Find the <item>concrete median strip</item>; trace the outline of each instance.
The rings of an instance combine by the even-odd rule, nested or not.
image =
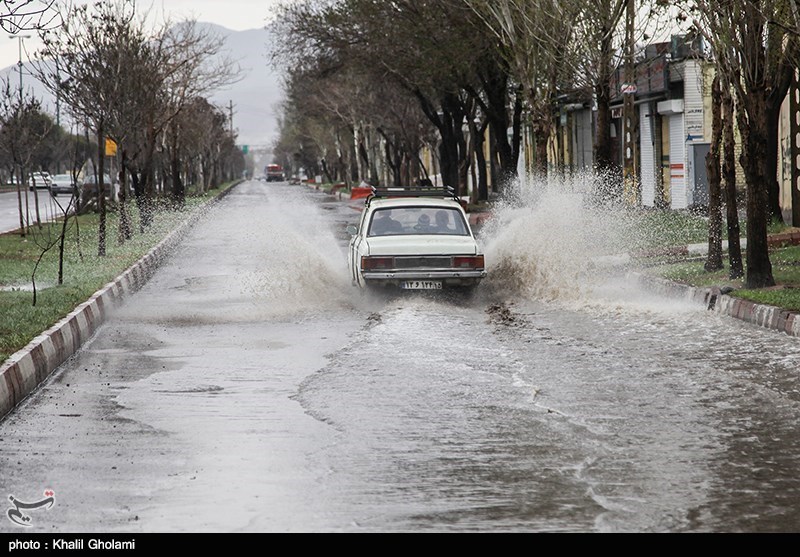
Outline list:
[[[0,367],[0,420],[4,417],[29,395],[61,365],[81,348],[104,322],[113,308],[122,304],[124,298],[140,289],[152,275],[168,252],[178,244],[185,234],[203,214],[206,207],[220,199],[236,186],[232,186],[195,212],[132,266],[113,281],[107,284],[56,324],[32,340],[28,345],[11,356]]]

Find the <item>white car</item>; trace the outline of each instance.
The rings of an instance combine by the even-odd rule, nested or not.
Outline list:
[[[350,224],[348,231],[352,237],[349,244],[348,260],[353,284],[359,287],[387,287],[405,290],[433,290],[454,289],[470,291],[486,276],[484,257],[470,228],[466,214],[457,197],[449,190],[431,188],[427,189],[376,190],[366,199],[358,227]]]
[[[51,179],[50,188],[51,195],[55,197],[59,194],[71,195],[76,193],[76,183],[71,174],[57,174]]]
[[[29,175],[29,188],[31,192],[35,189],[49,189],[51,180],[49,173],[45,172],[34,172]]]

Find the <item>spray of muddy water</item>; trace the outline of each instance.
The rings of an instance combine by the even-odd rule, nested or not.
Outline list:
[[[273,196],[266,213],[260,217],[264,226],[257,232],[260,239],[251,254],[262,263],[243,279],[248,289],[261,304],[268,306],[276,313],[287,313],[317,308],[330,308],[349,304],[352,292],[346,266],[346,254],[336,237],[331,223],[315,205],[281,200]]]
[[[654,297],[623,280],[627,268],[613,263],[628,260],[624,256],[647,235],[654,233],[638,224],[636,214],[604,201],[593,186],[601,181],[595,174],[587,173],[559,180],[522,179],[512,185],[496,205],[493,218],[485,227],[482,234],[489,275],[484,287],[495,297],[550,301],[570,306],[596,305],[618,309],[633,304],[638,307],[676,305]]]
[[[267,190],[255,183],[245,183],[211,210],[182,241],[178,252],[170,256],[163,270],[148,286],[152,301],[144,306],[130,304],[127,311],[156,322],[189,325],[204,323],[242,322],[310,315],[352,307],[352,289],[346,273],[346,253],[335,233],[336,228],[318,206],[304,198],[302,192],[280,188]]]

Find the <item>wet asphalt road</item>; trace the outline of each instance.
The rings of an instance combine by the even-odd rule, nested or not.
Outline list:
[[[69,196],[59,196],[53,199],[48,190],[39,189],[35,192],[30,190],[22,192],[22,201],[23,211],[27,216],[28,222],[36,223],[36,203],[38,200],[39,210],[39,217],[43,223],[63,215],[63,211],[69,203]],[[16,191],[2,191],[0,195],[0,233],[18,229],[20,225],[19,214],[19,199]],[[63,209],[59,204],[63,205]]]
[[[292,186],[247,182],[211,210],[142,290],[132,297],[84,348],[0,425],[0,487],[23,501],[52,488],[57,502],[51,509],[30,511],[33,532],[420,531],[735,532],[800,531],[800,344],[798,340],[633,290],[612,276],[590,292],[553,294],[566,279],[551,275],[547,298],[509,289],[508,283],[488,281],[474,300],[421,296],[371,298],[351,289],[345,267],[346,225],[356,220],[357,211],[322,194]],[[487,260],[507,258],[509,242],[501,250],[486,236]],[[20,531],[3,517],[0,532]]]

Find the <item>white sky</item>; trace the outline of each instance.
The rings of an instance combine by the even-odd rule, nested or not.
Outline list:
[[[151,17],[161,20],[168,18],[175,21],[191,18],[204,22],[211,22],[236,31],[261,28],[268,22],[274,8],[282,0],[137,0],[137,9],[144,10],[151,8]],[[3,32],[0,36],[0,69],[16,64],[19,58],[19,38],[10,38],[7,33]],[[24,49],[32,55],[39,48],[35,32],[25,32],[32,37],[23,41]],[[84,4],[86,0],[74,0]],[[23,62],[27,58],[23,50]]]

